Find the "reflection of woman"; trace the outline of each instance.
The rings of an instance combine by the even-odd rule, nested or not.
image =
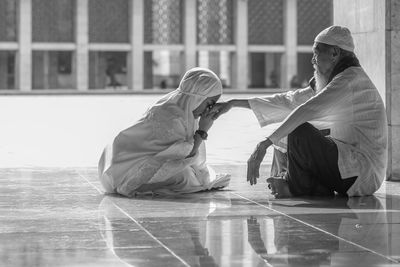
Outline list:
[[[178,221],[176,217],[171,218],[154,216],[150,215],[148,217],[140,219],[141,228],[118,209],[116,203],[124,203],[119,197],[113,196],[105,196],[99,206],[99,226],[100,232],[107,246],[110,250],[118,259],[127,264],[134,266],[180,266],[173,255],[169,255],[167,251],[149,235],[142,230],[144,229],[191,266],[213,267],[218,265],[219,258],[214,258],[213,251],[206,247],[208,235],[206,234],[212,231],[207,219],[207,215],[220,208],[225,208],[230,205],[230,199],[214,194],[207,194],[207,196],[199,199],[195,197],[190,199],[196,199],[196,203],[176,201],[177,196],[167,197],[163,197],[162,203],[158,205],[164,210],[169,210],[169,207],[176,207],[176,203],[179,203],[181,208],[187,207]],[[155,199],[150,196],[143,196],[143,198],[149,200],[143,205],[144,209],[155,207],[151,200],[152,199],[159,203],[160,198]],[[143,210],[133,209],[128,211],[133,218],[138,219]],[[129,205],[130,202],[125,202]]]
[[[217,177],[210,167],[206,165],[206,152],[203,140],[207,138],[207,132],[213,123],[212,117],[209,110],[219,98],[222,92],[222,86],[218,77],[211,70],[200,68],[195,68],[186,72],[180,83],[178,89],[164,96],[144,114],[143,118],[127,129],[119,133],[111,146],[105,147],[99,163],[99,172],[100,180],[106,192],[117,193],[130,197],[139,192],[172,193],[188,193],[228,186],[230,176],[224,175]]]

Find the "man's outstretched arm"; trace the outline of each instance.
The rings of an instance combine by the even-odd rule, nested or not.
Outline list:
[[[236,107],[246,108],[251,109],[248,99],[233,99],[226,102],[216,103],[210,112],[213,114],[214,114],[213,117],[214,121],[216,119],[223,114],[224,114],[230,110],[231,108]]]

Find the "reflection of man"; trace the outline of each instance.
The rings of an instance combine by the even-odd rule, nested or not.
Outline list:
[[[259,257],[269,264],[275,266],[314,266],[329,265],[331,264],[330,257],[332,253],[337,251],[339,246],[339,240],[330,236],[322,240],[320,239],[321,233],[310,228],[311,232],[302,232],[305,234],[302,234],[298,231],[294,231],[294,229],[298,229],[298,224],[291,219],[284,216],[276,216],[274,219],[274,244],[277,252],[269,253],[261,236],[261,232],[260,225],[254,216],[247,220],[248,232],[248,240],[255,253],[259,254]],[[337,229],[340,223],[340,217],[337,217],[335,222],[332,222]],[[337,234],[337,231],[333,234]]]
[[[272,253],[268,251],[262,238],[260,224],[255,216],[247,219],[248,241],[254,251],[263,260],[273,265],[298,266],[319,266],[323,265],[342,266],[354,266],[354,262],[359,266],[377,266],[385,262],[384,258],[372,253],[358,253],[368,251],[349,243],[351,242],[384,255],[388,255],[389,235],[387,218],[379,199],[374,196],[356,198],[339,198],[326,200],[329,204],[324,201],[320,203],[300,204],[299,207],[320,205],[324,207],[337,208],[342,209],[341,213],[326,213],[324,223],[320,228],[340,238],[330,236],[305,225],[306,231],[299,229],[298,222],[284,216],[273,216],[274,240],[276,252]],[[298,218],[310,224],[321,223],[321,213],[314,216],[308,214]],[[344,253],[349,253],[350,257],[344,257]]]
[[[283,122],[268,138],[258,144],[248,163],[247,179],[251,184],[255,184],[259,175],[259,168],[269,146],[279,144],[280,139],[287,137],[288,170],[284,173],[283,178],[271,177],[267,181],[273,194],[277,197],[286,197],[306,195],[330,195],[335,191],[343,195],[358,196],[373,194],[380,186],[385,176],[387,161],[387,121],[385,109],[381,98],[375,86],[361,67],[355,54],[353,40],[350,32],[346,27],[332,26],[322,31],[314,40],[312,63],[315,69],[314,77],[316,81],[315,88],[310,87],[286,93],[246,100],[233,100],[216,105],[213,110],[216,118],[233,107],[244,107],[252,109],[262,126],[277,122]],[[329,128],[330,136],[325,136],[316,127]]]
[[[367,196],[369,197],[349,198],[347,202],[348,207],[357,215],[353,218],[343,218],[338,231],[338,235],[345,240],[348,240],[387,257],[391,257],[390,252],[390,245],[396,237],[390,233],[388,221],[388,214],[381,202],[384,199],[380,199],[374,196]],[[337,261],[343,266],[352,266],[356,262],[358,266],[377,266],[384,265],[384,262],[388,262],[383,257],[370,253],[354,253],[354,248],[350,247],[345,241],[341,240],[338,245],[341,253],[333,254],[332,261]],[[343,258],[343,253],[349,253],[353,255],[351,258]],[[393,240],[389,239],[392,236]]]

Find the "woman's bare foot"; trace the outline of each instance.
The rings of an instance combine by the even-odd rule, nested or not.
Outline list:
[[[271,191],[272,195],[276,196],[274,197],[277,198],[288,198],[293,196],[290,191],[289,188],[287,181],[280,177],[279,178],[273,177],[271,177],[266,180],[268,184],[268,187]]]

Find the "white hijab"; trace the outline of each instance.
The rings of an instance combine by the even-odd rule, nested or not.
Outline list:
[[[152,108],[157,108],[164,105],[174,104],[181,108],[184,112],[184,118],[188,132],[187,137],[192,137],[194,132],[197,127],[197,120],[193,117],[193,112],[202,102],[208,98],[222,94],[222,83],[216,74],[209,69],[196,67],[189,70],[185,73],[177,89],[167,94],[158,101]]]

